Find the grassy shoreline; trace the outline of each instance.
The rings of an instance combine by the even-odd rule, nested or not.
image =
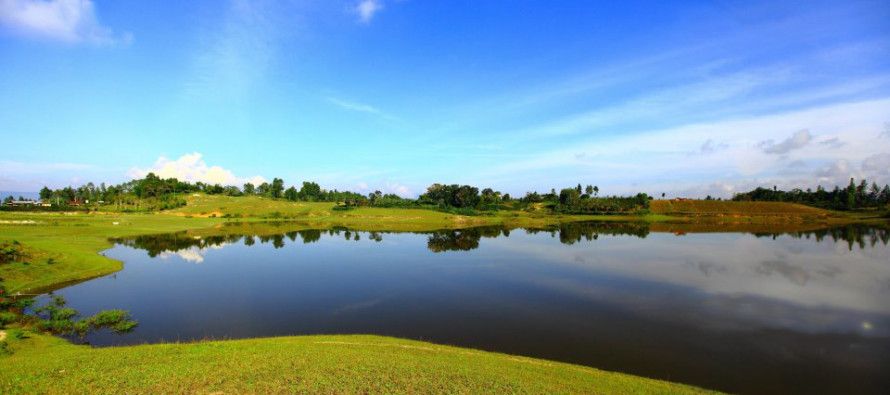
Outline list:
[[[345,227],[361,231],[427,231],[489,225],[500,225],[510,227],[543,227],[572,221],[632,221],[653,224],[653,230],[678,233],[709,231],[750,231],[807,229],[865,221],[864,217],[837,213],[793,204],[702,201],[694,202],[654,201],[651,214],[626,216],[563,215],[535,212],[500,211],[486,215],[466,216],[421,209],[360,208],[346,211],[335,211],[332,203],[301,203],[246,197],[202,196],[190,197],[189,206],[163,212],[135,214],[102,212],[76,213],[0,212],[0,241],[17,241],[26,246],[30,256],[25,263],[16,263],[0,266],[0,276],[10,292],[34,293],[116,272],[122,269],[122,263],[103,256],[100,252],[112,247],[112,238],[183,231],[200,231],[201,235],[235,233],[240,229],[224,225],[234,222],[254,225],[250,231],[262,232],[265,224],[278,224],[264,231],[279,233],[283,231],[317,228]]]
[[[701,393],[702,389],[561,363],[376,336],[306,336],[117,347],[94,349],[32,332],[22,340],[7,336],[13,354],[1,357],[10,369],[0,370],[0,393],[58,392],[151,393],[160,392],[414,392]],[[530,212],[498,212],[490,215],[464,216],[428,210],[365,208],[337,212],[330,203],[298,203],[252,199],[242,200],[197,198],[181,209],[149,214],[0,212],[0,241],[17,240],[25,246],[29,262],[0,265],[0,275],[11,292],[33,293],[120,271],[123,264],[100,254],[112,245],[112,238],[185,231],[198,237],[241,233],[274,234],[296,230],[342,227],[363,231],[428,231],[488,225],[536,228],[583,220],[644,222],[655,232],[774,231],[804,230],[872,220],[863,216],[841,214],[793,205],[762,205],[747,207],[732,203],[696,205],[655,204],[652,214],[641,216],[570,216]]]

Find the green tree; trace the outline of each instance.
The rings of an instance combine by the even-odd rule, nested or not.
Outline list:
[[[280,198],[284,190],[284,181],[279,178],[274,178],[270,189],[270,193],[273,198]]]
[[[316,201],[321,200],[321,189],[318,183],[312,182],[304,181],[300,190],[298,194],[300,199],[306,201]]]
[[[243,193],[246,195],[254,195],[255,193],[255,185],[249,182],[243,185]]]
[[[856,185],[852,177],[848,186],[846,190],[847,199],[846,200],[846,209],[850,210],[856,207]]]
[[[560,191],[559,198],[559,202],[561,206],[565,206],[567,208],[574,208],[578,203],[580,199],[580,194],[577,188],[565,188]]]
[[[51,199],[53,191],[46,186],[45,186],[40,190],[39,195],[41,200],[44,201],[49,201],[49,199]]]
[[[284,193],[285,198],[288,200],[292,201],[296,201],[298,198],[298,192],[294,186],[290,186]]]

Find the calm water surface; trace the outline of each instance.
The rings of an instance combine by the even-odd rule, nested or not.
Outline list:
[[[94,346],[180,340],[310,334],[379,334],[551,359],[736,392],[751,393],[890,393],[890,233],[885,229],[858,227],[792,234],[703,233],[680,235],[649,232],[645,225],[584,223],[544,231],[490,228],[424,233],[374,233],[343,230],[291,232],[273,236],[241,236],[202,238],[179,234],[123,240],[104,254],[126,262],[121,272],[56,291],[84,314],[111,308],[128,309],[141,325],[131,334],[94,333],[86,339]]]

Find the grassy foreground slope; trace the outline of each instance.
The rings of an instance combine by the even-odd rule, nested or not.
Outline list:
[[[706,391],[688,386],[584,367],[535,359],[377,336],[357,335],[285,337],[205,342],[186,344],[162,344],[92,349],[86,346],[76,346],[54,337],[33,335],[29,338],[12,342],[13,354],[0,357],[0,394],[31,393],[325,393],[653,393],[702,393]]]

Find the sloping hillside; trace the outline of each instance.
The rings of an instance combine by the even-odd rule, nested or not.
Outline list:
[[[798,204],[778,202],[748,202],[705,200],[653,200],[650,205],[650,209],[654,214],[673,215],[728,215],[751,216],[793,216],[826,217],[832,215],[830,211]]]

